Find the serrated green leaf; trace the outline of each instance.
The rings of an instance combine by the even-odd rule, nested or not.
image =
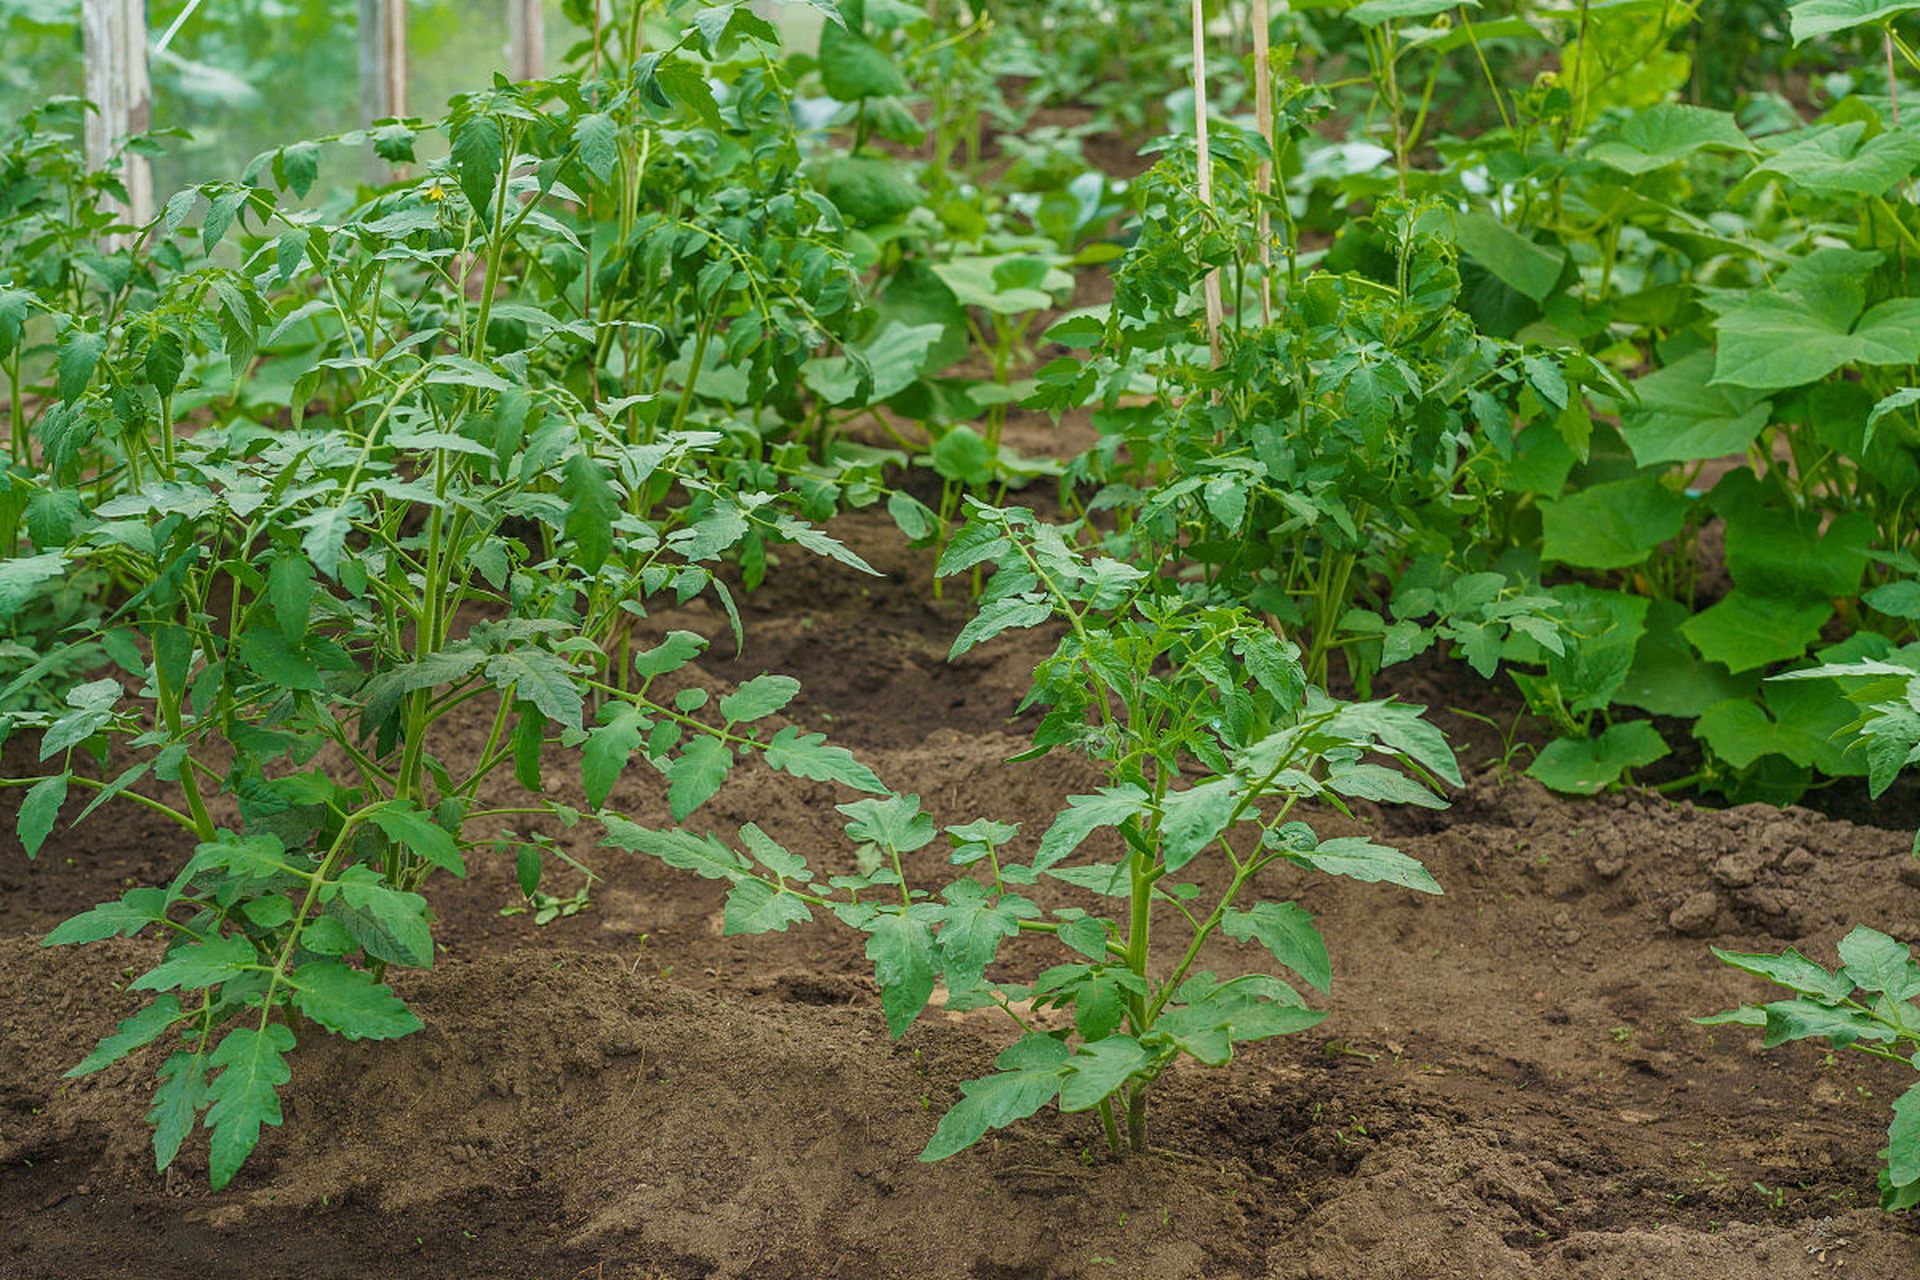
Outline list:
[[[488,658],[484,671],[488,679],[503,692],[511,689],[516,700],[530,703],[543,715],[563,728],[577,728],[581,723],[584,707],[583,697],[566,662],[554,652],[528,646]]]
[[[628,820],[609,814],[600,818],[608,833],[607,844],[656,857],[669,866],[694,872],[710,879],[738,880],[752,869],[746,859],[710,835],[698,835],[680,830],[660,831],[642,827]]]
[[[811,780],[837,782],[857,790],[884,795],[888,789],[874,773],[844,748],[827,745],[824,734],[802,734],[797,727],[789,725],[781,729],[769,740],[764,754],[767,764],[776,770]]]
[[[577,561],[590,574],[597,574],[610,555],[613,544],[613,522],[619,511],[619,505],[612,485],[604,469],[586,454],[576,453],[565,462],[561,495],[568,505],[563,534],[572,541]]]
[[[1068,1061],[1068,1073],[1060,1089],[1059,1101],[1062,1112],[1075,1113],[1093,1109],[1153,1061],[1153,1055],[1130,1035],[1113,1035],[1081,1046]]]
[[[864,953],[875,965],[876,980],[881,989],[883,1010],[891,1037],[899,1039],[930,1000],[937,974],[936,947],[933,933],[925,922],[896,911],[877,916],[866,926],[869,936]]]
[[[618,143],[618,129],[610,117],[602,113],[592,113],[583,116],[575,123],[572,134],[582,160],[593,174],[602,181],[608,180],[620,158]]]
[[[961,1083],[963,1098],[944,1114],[934,1135],[919,1157],[923,1163],[945,1159],[974,1144],[990,1129],[1004,1127],[1034,1114],[1059,1094],[1066,1076],[1067,1046],[1045,1035],[1028,1035],[1001,1055],[1000,1063],[1012,1068],[981,1079]]]
[[[120,1022],[116,1032],[103,1038],[86,1058],[65,1073],[67,1078],[83,1076],[106,1067],[160,1038],[166,1031],[189,1015],[184,1013],[177,998],[169,994],[160,996],[132,1016]]]
[[[693,738],[678,757],[674,758],[664,770],[669,783],[669,800],[674,821],[682,821],[712,797],[724,783],[735,760],[731,747],[717,739],[703,734]]]
[[[1039,909],[1027,899],[1010,894],[995,900],[975,881],[961,880],[942,891],[947,903],[941,908],[938,947],[950,991],[969,991],[983,983],[985,970],[996,958],[1001,941],[1018,935],[1020,919],[1038,917]]]
[[[164,960],[134,980],[128,989],[162,991],[210,987],[239,975],[259,958],[257,950],[244,936],[222,935],[203,941],[191,942],[173,948]]]
[[[1059,814],[1042,838],[1032,864],[1037,873],[1053,867],[1077,850],[1094,830],[1104,827],[1114,827],[1147,811],[1149,797],[1145,791],[1131,783],[1115,787],[1108,787],[1089,795],[1070,795],[1067,800],[1068,807]]]
[[[191,1132],[206,1099],[206,1065],[201,1053],[182,1051],[169,1056],[158,1070],[159,1083],[145,1118],[153,1128],[153,1143],[157,1171],[165,1171],[172,1163],[185,1139]]]
[[[1911,1086],[1892,1104],[1893,1118],[1888,1129],[1888,1177],[1895,1188],[1909,1187],[1920,1182],[1920,1083]]]
[[[43,779],[28,790],[16,817],[16,833],[30,860],[35,857],[52,830],[68,793],[70,773],[64,771]]]
[[[503,136],[498,122],[489,116],[475,115],[456,122],[451,129],[451,158],[459,183],[478,221],[485,227],[491,227],[495,204],[494,196],[502,162]]]
[[[301,1012],[319,1025],[350,1040],[399,1038],[421,1029],[423,1024],[388,987],[375,981],[370,973],[333,960],[309,962],[296,968],[291,977],[294,1002]]]
[[[800,691],[800,682],[790,676],[775,674],[761,674],[740,684],[735,691],[718,699],[720,712],[728,724],[757,721],[785,708]]]
[[[368,812],[367,817],[388,837],[431,865],[463,877],[466,871],[455,837],[435,821],[433,816],[411,801],[393,800]]]
[[[1331,973],[1330,960],[1323,937],[1313,923],[1313,916],[1295,903],[1258,902],[1249,910],[1228,909],[1222,917],[1222,928],[1227,936],[1241,942],[1256,941],[1267,948],[1278,962],[1293,970],[1316,989],[1324,993],[1330,991]]]
[[[1179,870],[1222,833],[1228,819],[1238,805],[1244,785],[1235,777],[1220,777],[1188,789],[1168,793],[1161,801],[1162,819],[1160,829],[1162,840],[1161,856],[1168,872]]]
[[[106,347],[106,336],[71,326],[60,338],[56,355],[57,389],[62,402],[71,403],[79,398],[88,385]]]
[[[1884,993],[1895,1001],[1904,1001],[1920,993],[1920,964],[1916,964],[1908,946],[1883,933],[1865,926],[1857,926],[1838,943],[1838,954],[1845,967],[1845,975],[1859,987],[1868,991]]]
[[[353,910],[364,913],[379,925],[393,944],[394,954],[382,958],[422,968],[431,967],[434,954],[427,901],[421,895],[396,889],[383,882],[376,873],[364,866],[348,868],[337,881],[339,896]]]
[[[793,893],[778,889],[759,879],[743,879],[736,882],[728,894],[723,915],[723,936],[759,934],[770,931],[784,932],[791,923],[809,923],[813,919],[808,905]]]
[[[1369,883],[1387,883],[1429,894],[1441,894],[1441,888],[1418,861],[1395,849],[1375,844],[1362,837],[1342,837],[1319,843],[1314,849],[1292,853],[1291,857],[1321,871]]]
[[[128,891],[120,900],[99,905],[64,921],[47,934],[42,941],[43,946],[68,945],[98,941],[117,936],[132,936],[164,917],[169,897],[164,889],[142,888]]]
[[[227,1185],[257,1144],[262,1126],[278,1126],[283,1121],[278,1089],[292,1077],[284,1056],[295,1044],[294,1034],[286,1026],[272,1022],[263,1028],[244,1025],[228,1032],[209,1059],[208,1067],[218,1072],[208,1086],[206,1124],[210,1132],[210,1184],[216,1191]]]
[[[598,809],[604,806],[612,788],[626,768],[634,752],[639,746],[649,721],[637,707],[625,702],[608,702],[603,710],[604,723],[591,730],[582,748],[582,764],[584,793],[589,807]]]

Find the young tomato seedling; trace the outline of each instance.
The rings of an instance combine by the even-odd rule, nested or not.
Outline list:
[[[1695,1021],[1708,1025],[1737,1024],[1764,1028],[1763,1046],[1770,1048],[1792,1040],[1825,1038],[1834,1049],[1851,1049],[1920,1070],[1920,1009],[1912,1002],[1920,993],[1920,970],[1907,945],[1873,929],[1859,925],[1837,944],[1841,967],[1833,973],[1791,948],[1778,955],[1739,953],[1714,949],[1715,956],[1733,967],[1768,979],[1796,994],[1790,999],[1745,1006]],[[1893,1115],[1878,1181],[1883,1209],[1894,1211],[1920,1206],[1920,1083],[1913,1083],[1892,1105]]]
[[[994,565],[979,611],[954,643],[954,657],[1010,628],[1064,627],[1058,649],[1038,666],[1025,707],[1049,707],[1022,761],[1065,746],[1081,750],[1103,771],[1105,786],[1070,798],[1025,863],[1008,857],[1017,828],[988,820],[946,828],[951,863],[966,870],[935,893],[916,887],[906,860],[936,841],[935,824],[911,796],[843,804],[849,836],[871,847],[870,871],[817,882],[804,861],[748,828],[747,859],[714,839],[608,822],[614,842],[733,883],[724,918],[727,933],[781,930],[823,908],[867,935],[890,1031],[900,1036],[944,983],[948,1011],[999,1007],[1023,1032],[997,1059],[998,1073],[966,1083],[921,1156],[937,1161],[1056,1101],[1064,1112],[1095,1112],[1112,1151],[1146,1149],[1148,1098],[1157,1079],[1181,1057],[1224,1066],[1238,1044],[1307,1029],[1323,1019],[1288,981],[1263,971],[1220,975],[1198,964],[1215,936],[1262,945],[1281,968],[1324,994],[1332,976],[1327,949],[1307,910],[1269,895],[1284,870],[1317,871],[1438,894],[1439,887],[1415,860],[1359,836],[1322,840],[1294,813],[1304,799],[1342,807],[1346,798],[1441,807],[1437,786],[1461,782],[1450,748],[1414,707],[1383,702],[1341,703],[1307,687],[1296,650],[1244,609],[1194,607],[1165,592],[1159,579],[1110,558],[1087,555],[1029,511],[973,504],[940,565],[946,576]],[[1027,982],[1002,982],[990,976],[1004,942],[1024,933],[1056,937],[1067,955]],[[1041,905],[1064,886],[1092,896],[1099,908]],[[1096,832],[1111,832],[1111,857],[1072,861]]]

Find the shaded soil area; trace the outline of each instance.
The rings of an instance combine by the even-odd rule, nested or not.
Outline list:
[[[171,1174],[155,1175],[143,1120],[152,1054],[70,1083],[60,1073],[140,1000],[122,989],[156,945],[140,940],[55,953],[36,944],[52,923],[127,886],[165,879],[188,853],[182,840],[135,809],[98,814],[28,864],[15,844],[0,853],[0,1277],[690,1277],[1161,1278],[1712,1278],[1914,1275],[1920,1267],[1920,1228],[1873,1209],[1874,1174],[1898,1071],[1687,1020],[1764,994],[1707,949],[1799,947],[1823,961],[1853,922],[1920,938],[1920,892],[1902,833],[1758,806],[1717,812],[1637,794],[1569,801],[1479,767],[1451,810],[1317,816],[1323,835],[1368,831],[1424,860],[1446,896],[1276,873],[1268,896],[1296,898],[1319,919],[1335,959],[1329,1019],[1304,1035],[1243,1049],[1228,1070],[1176,1069],[1157,1089],[1149,1155],[1108,1158],[1090,1119],[1046,1112],[938,1166],[916,1160],[940,1113],[1011,1037],[1003,1014],[931,1014],[898,1042],[888,1040],[860,938],[827,921],[758,939],[722,938],[717,886],[598,845],[594,824],[548,832],[597,876],[590,908],[542,927],[500,909],[518,901],[511,858],[474,851],[470,878],[432,887],[443,951],[436,969],[398,979],[427,1029],[394,1044],[310,1041],[295,1053],[285,1119],[227,1191],[206,1189],[204,1136],[191,1140]],[[885,575],[870,579],[790,554],[746,605],[747,649],[721,644],[683,678],[720,689],[768,669],[804,680],[792,721],[829,732],[944,821],[1019,820],[1028,851],[1065,796],[1097,781],[1075,758],[1007,765],[1027,733],[1011,714],[1050,636],[1014,636],[947,663],[965,605],[930,601],[928,556],[902,547],[882,513],[846,516],[837,529]],[[727,833],[750,819],[828,872],[852,865],[832,787],[773,775],[746,767],[694,822]],[[636,767],[612,801],[641,821],[667,821],[659,779]],[[1030,975],[1058,957],[1029,941],[1005,951],[1002,976]],[[1491,754],[1485,728],[1441,716],[1474,766]],[[1255,966],[1255,955],[1221,940],[1202,959],[1222,974]],[[651,621],[722,635],[719,613],[693,607]],[[1417,670],[1404,683],[1442,705],[1471,703]],[[557,798],[579,802],[579,782],[557,755],[547,776]],[[553,888],[571,892],[579,874],[556,866]],[[1057,884],[1039,891],[1046,905],[1076,900]]]

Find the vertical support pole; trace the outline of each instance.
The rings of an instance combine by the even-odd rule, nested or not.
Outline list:
[[[144,0],[82,0],[82,21],[86,95],[99,109],[87,118],[84,147],[89,165],[101,167],[111,158],[116,143],[128,134],[147,131],[151,122],[151,93],[147,55],[147,33]],[[128,223],[141,226],[151,219],[153,204],[151,168],[145,156],[125,154],[120,176],[129,198],[119,211]],[[123,247],[127,238],[114,236],[114,247]]]
[[[358,0],[358,41],[361,114],[364,122],[407,115],[407,72],[405,0]]]
[[[407,115],[406,0],[358,0],[357,15],[358,71],[361,123]],[[379,185],[391,181],[397,176],[394,167],[382,160],[369,159],[370,180]]]
[[[1270,17],[1268,0],[1252,0],[1253,51],[1256,126],[1263,142],[1271,151],[1275,149],[1270,38]],[[1258,214],[1257,227],[1261,268],[1261,311],[1263,324],[1272,323],[1272,291],[1271,282],[1272,246],[1271,213],[1263,202]],[[1256,194],[1264,200],[1273,190],[1274,162],[1270,159],[1262,162],[1256,174]]]
[[[1205,58],[1205,21],[1202,0],[1192,0],[1191,13],[1193,52],[1193,73],[1197,151],[1198,194],[1201,204],[1211,209],[1213,202],[1210,147],[1208,130],[1207,77]],[[1224,317],[1218,269],[1207,274],[1204,287],[1207,326],[1212,363],[1217,366],[1221,358],[1220,330]]]
[[[544,77],[546,68],[544,10],[541,0],[508,0],[510,78],[516,81],[536,80]]]

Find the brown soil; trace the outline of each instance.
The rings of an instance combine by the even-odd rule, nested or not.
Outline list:
[[[64,915],[177,867],[183,842],[126,808],[55,836],[36,864],[0,850],[0,1277],[704,1277],[1007,1280],[1026,1277],[1537,1278],[1911,1276],[1920,1265],[1920,1230],[1873,1209],[1875,1158],[1900,1072],[1687,1020],[1761,994],[1759,984],[1717,965],[1706,946],[1800,947],[1823,959],[1854,921],[1920,938],[1920,890],[1903,877],[1905,836],[1794,810],[1709,811],[1635,795],[1571,802],[1481,771],[1448,813],[1367,814],[1378,834],[1424,860],[1448,892],[1438,900],[1329,879],[1275,885],[1319,916],[1336,960],[1330,1019],[1309,1033],[1245,1050],[1227,1071],[1177,1070],[1157,1093],[1150,1155],[1109,1159],[1087,1118],[1044,1113],[936,1167],[915,1159],[938,1115],[1009,1037],[988,1014],[930,1016],[898,1043],[888,1041],[859,939],[829,922],[749,941],[720,937],[716,886],[595,845],[591,824],[556,835],[600,876],[591,909],[543,928],[498,910],[515,899],[511,862],[476,854],[470,880],[438,884],[442,962],[400,981],[427,1030],[390,1045],[313,1041],[296,1052],[285,1118],[226,1192],[207,1191],[204,1139],[191,1141],[171,1175],[154,1174],[142,1119],[150,1055],[71,1084],[59,1074],[138,1000],[119,989],[154,948],[143,941],[51,953],[35,940]],[[1063,796],[1095,781],[1076,759],[1006,765],[1025,734],[1009,717],[1047,637],[1010,638],[949,665],[944,652],[964,612],[928,600],[926,563],[869,511],[839,527],[889,577],[869,580],[791,555],[749,604],[747,652],[716,651],[691,677],[719,685],[771,668],[806,682],[794,720],[827,729],[943,819],[1018,818],[1034,840]],[[832,788],[745,770],[698,819],[724,831],[749,818],[830,868],[848,861]],[[643,820],[665,821],[658,785],[635,770],[613,801]],[[1009,952],[1005,974],[1034,973],[1050,953],[1026,944]],[[718,617],[694,608],[654,622],[719,632]],[[1253,958],[1224,942],[1204,962],[1226,972]],[[549,781],[562,800],[579,792],[556,757]]]

